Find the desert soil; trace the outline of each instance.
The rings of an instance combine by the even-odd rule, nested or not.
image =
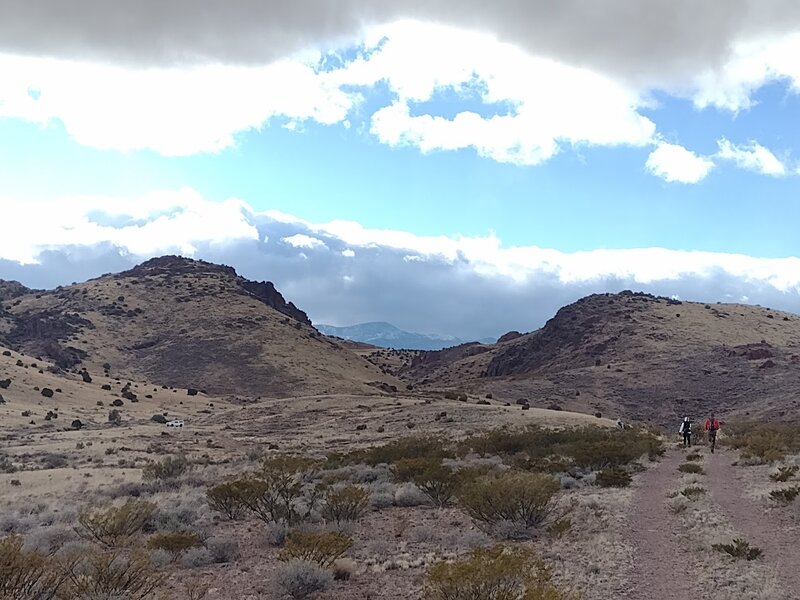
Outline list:
[[[667,499],[676,482],[677,468],[685,459],[684,451],[671,449],[659,463],[649,469],[636,480],[633,500],[627,520],[626,539],[633,552],[631,565],[617,591],[621,599],[666,600],[685,597],[728,597],[727,591],[710,589],[698,590],[698,582],[705,581],[710,561],[722,561],[723,569],[736,568],[731,559],[717,557],[710,548],[700,549],[694,544],[688,542],[681,528],[686,525],[668,509]],[[800,600],[800,547],[797,543],[800,527],[790,512],[770,505],[765,499],[759,500],[747,495],[747,468],[734,466],[737,456],[731,451],[719,450],[713,455],[703,448],[706,487],[720,517],[753,546],[760,548],[764,552],[758,560],[775,578],[769,589],[756,596],[765,600]]]

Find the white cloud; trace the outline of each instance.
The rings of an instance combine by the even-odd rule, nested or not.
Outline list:
[[[350,258],[355,257],[355,252],[351,249],[347,248],[349,249],[346,249],[341,252],[342,256]]]
[[[768,149],[754,141],[743,145],[735,145],[723,137],[718,143],[719,150],[715,156],[720,159],[731,161],[740,168],[757,172],[761,174],[775,176],[782,176],[787,174],[786,166]]]
[[[693,100],[698,109],[712,106],[736,112],[751,108],[754,104],[752,96],[755,91],[767,83],[780,80],[786,81],[796,94],[800,91],[800,64],[795,57],[800,56],[800,32],[793,32],[782,35],[773,35],[732,41],[730,54],[721,66],[708,67],[694,76],[694,85]]]
[[[646,162],[646,169],[654,175],[663,179],[668,182],[691,183],[696,183],[705,178],[714,166],[713,160],[700,156],[682,146],[659,141],[654,149],[650,154]]]
[[[649,143],[655,132],[655,125],[636,111],[644,103],[635,90],[600,74],[545,58],[533,56],[488,34],[442,26],[406,21],[369,31],[368,38],[374,45],[366,57],[359,58],[334,75],[335,79],[347,85],[373,85],[383,80],[398,97],[393,103],[378,110],[372,117],[371,131],[383,142],[392,145],[414,145],[424,152],[473,148],[481,155],[497,161],[523,165],[537,164],[557,154],[560,144],[643,145]],[[429,114],[412,115],[412,103],[429,101],[444,89],[477,93],[485,105],[507,107],[507,114],[484,117],[472,111],[459,112],[451,119]]]
[[[205,152],[217,152],[235,144],[236,134],[260,127],[270,119],[278,116],[295,121],[311,119],[324,124],[340,123],[358,100],[358,95],[346,93],[330,83],[326,74],[316,72],[314,57],[303,56],[262,66],[205,65],[186,68],[165,68],[145,69],[52,59],[0,55],[0,117],[13,117],[43,124],[56,120],[62,122],[67,132],[79,143],[98,148],[124,151],[150,149],[164,155],[186,155]]]
[[[298,234],[282,238],[282,241],[296,248],[302,248],[311,249],[325,247],[327,246],[322,240],[302,234]]]

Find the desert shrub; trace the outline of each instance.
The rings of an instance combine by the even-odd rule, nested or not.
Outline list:
[[[800,485],[787,488],[770,491],[770,498],[778,502],[785,504],[791,504],[800,494]]]
[[[721,543],[712,545],[713,549],[737,559],[743,558],[749,561],[757,558],[763,553],[759,548],[751,546],[747,541],[738,538],[734,538],[731,543]]]
[[[683,473],[696,474],[700,474],[705,473],[703,469],[700,465],[693,463],[685,463],[678,466],[678,471]]]
[[[120,506],[109,506],[105,508],[99,508],[83,507],[78,514],[78,520],[80,527],[76,530],[83,537],[110,548],[115,548],[128,543],[130,539],[141,532],[158,511],[155,504],[143,500],[131,499]]]
[[[685,457],[687,461],[692,461],[692,462],[701,460],[701,456],[698,452],[694,452],[687,454],[686,457]]]
[[[25,538],[23,550],[27,552],[37,552],[46,556],[52,556],[66,544],[72,542],[75,538],[75,533],[73,529],[63,525],[61,526],[53,526],[41,527],[28,533]]]
[[[195,568],[208,566],[215,563],[214,558],[211,553],[206,547],[201,546],[197,546],[189,549],[184,553],[180,557],[182,565],[191,568]]]
[[[237,560],[240,556],[240,552],[238,543],[235,539],[226,537],[216,537],[206,541],[206,547],[212,556],[214,563],[228,563]]]
[[[792,465],[790,466],[779,466],[777,473],[771,473],[769,476],[772,481],[779,482],[785,482],[792,478],[798,471],[798,465]]]
[[[574,466],[596,470],[627,465],[645,455],[652,458],[663,453],[664,447],[656,436],[639,428],[632,428],[621,431],[593,426],[558,430],[547,429],[536,426],[530,426],[523,429],[498,429],[464,439],[458,445],[459,454],[464,455],[473,451],[483,456],[495,455],[518,458],[523,455],[534,460],[556,460],[560,457],[568,460]]]
[[[341,581],[346,581],[351,579],[356,570],[356,564],[352,559],[346,558],[339,558],[334,564],[332,568],[334,580]]]
[[[68,462],[66,455],[55,453],[45,453],[40,459],[41,462],[44,468],[49,469],[63,468],[67,466]]]
[[[800,452],[800,426],[780,423],[744,423],[726,427],[727,438],[726,442],[735,449],[740,450],[743,458],[755,458],[765,463],[780,460],[787,454]]]
[[[177,560],[182,554],[191,549],[202,545],[202,541],[195,533],[183,531],[174,531],[176,532],[159,533],[152,535],[147,542],[147,548],[154,550],[162,550],[168,552],[172,557],[173,561]]]
[[[560,538],[570,530],[572,526],[572,521],[568,518],[562,518],[555,521],[549,526],[547,527],[547,531],[551,538],[556,539]]]
[[[416,458],[445,458],[452,457],[453,453],[444,439],[436,436],[414,436],[397,439],[383,445],[355,451],[343,455],[332,454],[327,458],[332,465],[365,463],[372,466],[380,464],[391,464],[403,459]]]
[[[435,506],[442,507],[447,506],[455,495],[463,478],[455,472],[441,463],[441,459],[425,458],[408,458],[397,461],[393,466],[392,471],[395,478],[401,482],[412,482],[428,497]]]
[[[266,526],[265,537],[266,542],[269,546],[276,547],[282,547],[289,533],[289,527],[284,523],[271,523]]]
[[[82,600],[103,600],[111,598],[129,600],[143,600],[153,598],[156,591],[161,587],[166,575],[156,572],[149,558],[143,552],[135,552],[131,554],[124,554],[118,551],[103,551],[95,550],[87,554],[82,553],[61,559],[62,568],[67,578],[65,586],[69,591],[68,598],[78,598]]]
[[[631,475],[624,469],[617,467],[610,467],[600,471],[596,474],[595,483],[602,487],[626,487],[631,484],[632,479]]]
[[[164,415],[160,414],[155,414],[151,417],[151,421],[160,424],[166,424],[168,420],[167,419]]]
[[[327,521],[339,524],[343,522],[352,522],[356,521],[362,517],[370,506],[370,497],[368,492],[360,487],[351,485],[338,489],[330,489],[325,492],[325,501],[322,510],[322,515]]]
[[[0,472],[7,473],[14,473],[17,469],[8,457],[4,454],[0,452]]]
[[[212,509],[223,514],[231,520],[235,520],[239,518],[246,507],[242,500],[243,491],[237,480],[216,485],[206,491],[207,502]]]
[[[258,518],[266,523],[285,523],[289,525],[294,525],[303,521],[309,516],[312,508],[307,506],[305,511],[301,511],[298,504],[303,496],[301,483],[290,476],[283,476],[264,479],[249,477],[237,481],[236,485],[242,504]]]
[[[275,572],[276,585],[281,594],[295,600],[301,600],[326,589],[333,582],[333,576],[331,572],[321,567],[317,563],[303,560],[291,560],[278,566]]]
[[[552,584],[550,571],[542,560],[531,550],[526,548],[498,545],[491,548],[473,550],[467,558],[451,562],[442,561],[435,564],[429,569],[426,577],[423,594],[424,600],[560,600],[573,597],[558,589]]]
[[[111,425],[117,426],[121,425],[122,421],[122,417],[120,411],[116,409],[112,409],[108,415],[108,421]]]
[[[177,456],[166,456],[160,461],[152,461],[145,465],[142,470],[142,478],[145,480],[151,480],[166,481],[176,479],[190,470],[192,466],[188,459],[182,454]]]
[[[350,549],[353,543],[352,537],[340,532],[321,532],[323,533],[295,531],[289,534],[284,547],[279,556],[279,560],[283,561],[300,560],[314,562],[324,568],[329,568]]]
[[[688,486],[679,493],[683,496],[689,499],[694,499],[706,493],[706,491],[703,487],[697,486]]]
[[[430,502],[428,496],[421,491],[415,484],[408,482],[398,486],[393,495],[393,504],[400,507],[410,507],[427,505]]]
[[[465,485],[459,492],[458,498],[467,513],[479,527],[491,530],[499,523],[503,521],[516,523],[525,528],[541,526],[554,510],[556,496],[561,486],[555,478],[546,475],[515,472],[505,472],[494,476],[487,476]]]
[[[13,535],[0,538],[0,598],[12,600],[48,600],[56,597],[63,583],[63,576],[57,570],[53,562],[38,551],[23,551],[23,540],[21,536]]]

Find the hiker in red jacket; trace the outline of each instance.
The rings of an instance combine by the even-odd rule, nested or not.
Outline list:
[[[706,419],[704,426],[704,431],[707,432],[708,438],[710,445],[711,452],[714,453],[716,441],[716,435],[721,426],[720,421],[716,419],[713,413],[711,413],[710,418]]]

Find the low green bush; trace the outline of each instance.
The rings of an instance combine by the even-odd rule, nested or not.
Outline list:
[[[611,467],[597,472],[595,480],[596,484],[602,487],[628,487],[632,481],[631,475],[624,469],[617,467]]]
[[[779,466],[777,473],[771,473],[769,476],[772,481],[779,482],[785,482],[789,480],[798,473],[798,465],[792,465],[790,466]]]
[[[575,597],[559,589],[552,583],[551,574],[544,561],[528,548],[498,545],[491,548],[476,549],[468,557],[454,561],[441,561],[433,565],[427,572],[423,592],[423,600],[564,600]]]
[[[488,531],[493,531],[495,527],[504,522],[512,523],[527,529],[540,526],[554,513],[556,497],[560,489],[560,483],[554,478],[546,475],[520,472],[504,472],[496,475],[488,475],[465,485],[458,491],[458,498],[463,508],[478,526]]]
[[[678,471],[683,473],[694,474],[700,474],[704,473],[703,468],[699,465],[695,463],[685,463],[678,466]]]
[[[460,476],[451,469],[443,465],[440,460],[429,458],[410,458],[397,461],[392,468],[393,475],[398,482],[412,482],[428,497],[435,506],[443,507],[449,504],[459,488],[464,474]]]
[[[721,543],[712,545],[713,549],[726,554],[736,559],[745,559],[749,561],[754,560],[760,556],[762,552],[759,548],[751,546],[747,541],[738,538],[734,538],[731,543]]]
[[[82,537],[98,543],[109,548],[114,548],[127,545],[131,539],[140,533],[157,513],[156,505],[147,501],[136,499],[130,499],[120,506],[110,506],[95,508],[87,506],[82,508],[78,514],[78,522],[80,526],[77,531]]]
[[[791,504],[800,494],[800,486],[795,486],[771,491],[770,498],[783,504]]]
[[[147,542],[147,547],[151,549],[167,551],[175,562],[184,553],[193,548],[202,546],[202,541],[195,533],[185,532],[172,532],[158,533],[151,536]]]
[[[325,492],[322,514],[326,521],[338,524],[357,521],[368,511],[370,504],[370,496],[368,492],[362,488],[354,485],[350,485],[337,489],[331,488]]]
[[[284,548],[279,555],[279,560],[286,562],[294,560],[311,561],[324,568],[329,568],[352,547],[353,541],[351,537],[341,532],[306,533],[294,531],[287,537]]]

